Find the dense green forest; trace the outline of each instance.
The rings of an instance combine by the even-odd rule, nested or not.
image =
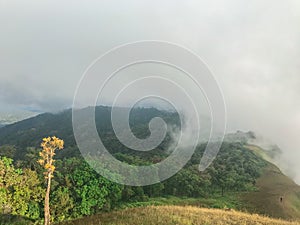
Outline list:
[[[65,159],[60,159],[56,161],[56,165],[57,169],[55,173],[51,196],[51,202],[52,216],[58,221],[94,214],[103,210],[110,210],[119,206],[125,202],[130,202],[145,201],[152,197],[171,195],[182,197],[208,197],[218,195],[223,195],[227,192],[250,191],[254,189],[255,181],[260,175],[261,170],[265,164],[263,160],[245,148],[239,143],[224,143],[220,153],[215,161],[205,172],[201,173],[198,170],[198,164],[205,145],[199,146],[195,154],[187,166],[174,176],[167,180],[158,184],[142,187],[135,187],[125,186],[113,183],[97,174],[86,162],[79,157],[72,157]],[[33,149],[29,152],[23,161],[19,161],[14,165],[11,159],[5,157],[1,157],[1,191],[0,204],[3,212],[24,216],[33,219],[42,219],[44,183],[42,168],[36,162],[37,154],[33,154]],[[129,163],[138,164],[145,161],[141,158],[122,153],[116,153],[117,157]],[[153,159],[160,156],[155,155]]]
[[[82,158],[74,140],[71,121],[71,110],[55,114],[43,114],[0,129],[0,205],[3,221],[7,218],[3,215],[13,215],[23,217],[30,221],[41,221],[43,217],[43,198],[45,190],[45,182],[42,168],[37,162],[40,149],[39,145],[43,137],[55,135],[65,140],[65,149],[57,154],[55,164],[56,168],[51,188],[50,204],[53,221],[57,222],[112,210],[127,205],[148,201],[155,197],[170,196],[185,198],[213,198],[217,196],[225,196],[233,193],[255,191],[255,184],[267,162],[255,153],[246,148],[244,142],[224,142],[216,159],[205,172],[199,172],[198,165],[207,143],[199,144],[192,158],[182,170],[167,180],[157,184],[141,187],[126,186],[114,183],[96,173]],[[129,164],[136,165],[143,165],[156,163],[167,157],[169,153],[167,150],[171,140],[167,135],[163,143],[151,152],[141,152],[137,153],[123,146],[113,134],[110,122],[110,107],[97,107],[96,119],[98,131],[105,145],[116,158]],[[169,125],[181,127],[176,113],[162,111],[152,108],[133,109],[130,119],[130,124],[135,135],[142,138],[149,135],[148,124],[151,118],[158,116],[163,118]]]

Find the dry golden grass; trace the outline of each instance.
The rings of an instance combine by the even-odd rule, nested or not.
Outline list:
[[[186,225],[295,225],[300,223],[284,221],[261,216],[254,214],[252,215],[235,211],[228,211],[222,210],[201,208],[189,206],[148,206],[150,207],[134,208],[106,213],[61,224],[64,225],[101,225],[105,224],[116,225]]]

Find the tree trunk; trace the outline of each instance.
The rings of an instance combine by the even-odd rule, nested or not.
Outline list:
[[[50,208],[49,204],[50,194],[51,178],[51,173],[49,173],[48,176],[47,185],[47,189],[45,199],[44,213],[45,221],[44,225],[50,225]]]

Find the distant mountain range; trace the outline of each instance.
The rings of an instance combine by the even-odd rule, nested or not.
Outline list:
[[[34,112],[28,111],[18,110],[20,111],[12,112],[0,112],[0,127],[4,127],[5,126],[16,122],[21,121],[28,118],[36,116],[38,113],[39,112]]]

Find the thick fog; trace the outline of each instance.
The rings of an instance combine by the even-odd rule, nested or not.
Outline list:
[[[118,45],[141,40],[162,40],[183,45],[198,54],[212,70],[220,85],[226,101],[228,122],[228,132],[238,130],[253,130],[278,145],[284,152],[283,169],[293,175],[296,181],[300,182],[300,72],[300,2],[296,0],[254,0],[250,1],[232,0],[192,1],[129,1],[67,1],[1,0],[0,5],[0,111],[13,110],[55,111],[71,107],[74,93],[78,82],[85,70],[95,58]],[[125,81],[121,79],[120,84]]]

